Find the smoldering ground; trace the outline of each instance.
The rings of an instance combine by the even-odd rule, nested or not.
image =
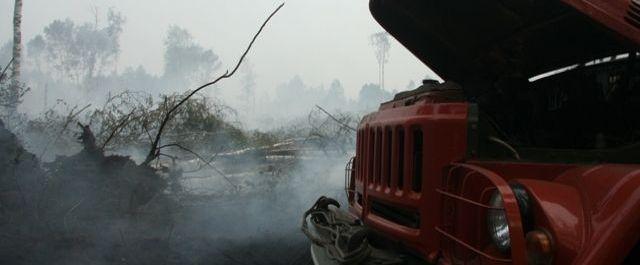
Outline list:
[[[221,87],[211,87],[210,93],[199,94],[181,103],[192,91],[184,91],[183,87],[195,87],[221,71],[223,63],[214,52],[197,44],[187,30],[176,26],[170,27],[165,42],[165,72],[159,75],[150,74],[141,67],[118,72],[119,40],[125,21],[119,12],[110,9],[104,27],[68,20],[55,20],[27,44],[21,87],[32,92],[9,98],[14,109],[0,112],[4,124],[0,126],[0,264],[309,264],[309,244],[299,229],[303,212],[321,195],[344,199],[344,166],[353,153],[355,124],[361,114],[391,96],[378,85],[364,84],[357,100],[346,99],[341,83],[335,79],[328,88],[306,85],[298,75],[276,89],[275,98],[258,96],[256,80],[250,68],[239,69],[242,84],[226,91],[239,91],[234,100]],[[7,60],[11,44],[0,47],[0,62]],[[3,93],[16,85],[1,82],[0,103],[4,103]],[[315,104],[325,106],[332,114],[322,112]],[[84,45],[96,41],[105,45]]]
[[[88,145],[85,134],[81,135],[83,148],[78,154],[58,158],[40,168],[36,156],[23,149],[18,138],[3,127],[0,142],[3,152],[2,161],[6,166],[2,174],[3,185],[0,257],[1,264],[309,264],[308,242],[299,231],[301,213],[322,195],[344,198],[344,165],[349,155],[341,152],[300,148],[295,156],[268,157],[254,154],[245,157],[239,152],[232,152],[221,156],[215,164],[220,169],[188,170],[194,163],[187,159],[173,164],[174,168],[159,174],[150,168],[140,167],[127,157],[106,155]],[[175,176],[179,170],[179,185],[171,182],[171,176]]]
[[[333,157],[316,157],[301,161],[288,172],[281,172],[290,176],[280,176],[287,180],[269,180],[268,178],[278,177],[270,173],[255,176],[250,180],[264,183],[251,183],[254,190],[244,194],[229,194],[218,199],[192,206],[194,211],[190,221],[193,225],[178,226],[184,235],[199,231],[211,234],[207,235],[217,241],[211,246],[225,258],[218,263],[233,262],[240,264],[307,264],[309,260],[309,242],[300,232],[301,214],[320,196],[325,195],[340,198],[344,197],[343,179],[346,156]]]

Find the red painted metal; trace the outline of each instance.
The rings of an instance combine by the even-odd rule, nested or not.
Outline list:
[[[378,111],[364,117],[357,131],[355,173],[348,184],[350,212],[361,219],[370,227],[390,239],[401,243],[428,260],[444,264],[527,264],[525,233],[524,221],[532,224],[534,229],[549,232],[555,249],[554,264],[619,264],[634,246],[640,242],[640,165],[600,165],[556,164],[524,162],[486,161],[474,159],[474,150],[467,150],[471,105],[457,98],[455,89],[445,92],[427,92],[384,103]],[[640,45],[640,27],[635,24],[637,14],[640,19],[640,0],[561,0],[611,30],[615,40],[625,38]],[[500,192],[509,227],[511,246],[509,253],[501,253],[492,244],[486,228],[486,214],[488,210],[499,210],[487,204],[495,190]],[[518,203],[511,186],[517,184],[523,187],[531,199],[531,220],[523,220]],[[371,1],[379,19],[404,18],[381,7],[394,7],[391,1]],[[397,31],[395,36],[405,36],[404,42],[419,43],[413,31],[405,34],[391,22],[385,25]],[[409,5],[411,1],[396,0],[398,12]],[[420,46],[412,46],[416,52]]]
[[[614,31],[619,33],[638,44],[640,44],[640,27],[634,26],[628,19],[628,15],[633,0],[561,0],[566,3],[592,18],[608,27]],[[640,1],[636,1],[640,6]]]
[[[582,239],[586,229],[584,214],[579,193],[574,187],[559,183],[553,182],[530,179],[518,179],[517,181],[521,183],[526,187],[528,192],[534,199],[535,204],[534,213],[535,222],[537,226],[546,228],[553,236],[555,240],[556,253],[555,258],[557,264],[571,264],[572,261],[583,246]]]
[[[456,133],[466,129],[468,104],[463,103],[429,104],[424,100],[413,105],[400,108],[391,108],[366,116],[357,130],[361,140],[357,142],[357,149],[361,151],[356,157],[356,164],[361,165],[356,172],[355,192],[363,196],[363,207],[353,200],[351,212],[363,219],[369,226],[411,246],[426,256],[433,250],[438,249],[438,242],[427,240],[438,236],[435,230],[439,209],[439,195],[433,191],[440,186],[441,172],[451,161],[460,160],[464,157],[466,145],[465,134]],[[420,215],[420,226],[416,228],[400,226],[372,212],[370,205],[373,200]],[[412,161],[414,141],[412,133],[417,130],[421,130],[425,136],[423,143],[423,161]],[[417,177],[423,180],[418,190],[412,188],[414,163],[422,163],[422,175]],[[400,156],[397,145],[401,131],[404,136],[403,165],[398,165]],[[389,137],[382,136],[390,134],[392,148],[385,147]],[[398,167],[403,167],[403,176],[399,175]]]
[[[440,193],[441,195],[445,196],[462,201],[482,208],[496,210],[504,210],[504,208],[502,207],[494,207],[471,200],[461,196],[456,195],[452,193],[445,191],[441,189],[436,189],[436,192]]]
[[[514,195],[506,180],[490,170],[474,165],[468,164],[454,163],[453,166],[446,175],[443,188],[450,191],[441,195],[481,208],[488,209],[494,208],[482,203],[487,201],[490,195],[489,191],[493,191],[497,189],[501,194],[503,199],[503,209],[506,213],[509,224],[509,228],[511,236],[511,258],[509,259],[491,256],[488,252],[477,253],[477,248],[487,248],[486,238],[487,234],[475,232],[476,236],[468,236],[480,226],[482,230],[486,226],[478,220],[484,221],[486,215],[486,211],[478,211],[472,208],[463,208],[450,203],[451,207],[456,215],[451,223],[444,218],[442,224],[443,228],[440,230],[447,230],[446,227],[449,226],[451,232],[464,227],[476,227],[473,229],[469,230],[467,234],[462,233],[453,241],[460,242],[466,242],[461,238],[466,237],[475,242],[463,244],[466,248],[484,257],[489,257],[489,261],[495,262],[499,261],[503,262],[507,260],[512,264],[526,264],[525,244],[524,233],[518,205]],[[441,250],[448,256],[454,256],[456,254],[446,249]],[[475,248],[468,248],[472,244],[476,244]],[[447,204],[445,198],[443,205]],[[474,216],[472,212],[477,212]],[[452,235],[446,235],[447,238]],[[464,174],[456,174],[460,172]]]
[[[493,261],[491,262],[506,263],[512,263],[512,260],[507,258],[503,258],[495,257],[485,252],[474,247],[454,236],[441,229],[436,227],[436,230],[441,234],[449,239],[454,241],[459,244],[469,249],[488,260]]]
[[[517,201],[509,184],[520,183],[533,199],[533,222],[536,228],[548,230],[555,242],[555,264],[615,264],[621,261],[640,238],[640,165],[583,165],[469,160],[467,156],[467,133],[469,104],[464,102],[438,103],[423,97],[410,105],[389,103],[378,111],[364,117],[358,129],[356,145],[355,172],[349,185],[352,189],[349,199],[350,212],[364,221],[368,226],[392,240],[400,242],[426,259],[439,252],[441,264],[527,264],[525,233]],[[486,210],[495,208],[487,205],[490,196],[496,189],[502,194],[509,225],[512,245],[510,253],[500,253],[492,245],[486,231]],[[387,212],[375,210],[374,204],[384,205],[408,216],[415,216],[420,224],[414,227],[399,223]],[[413,160],[415,149],[422,149],[422,161]],[[422,146],[416,146],[415,135],[423,135]],[[418,176],[414,176],[415,166],[422,164],[422,173]],[[419,178],[421,185],[416,187],[414,177]]]

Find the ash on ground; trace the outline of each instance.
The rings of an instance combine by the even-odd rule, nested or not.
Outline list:
[[[168,159],[148,166],[136,164],[130,157],[106,154],[96,145],[90,130],[86,126],[79,137],[84,149],[75,155],[60,157],[49,163],[44,163],[23,148],[17,137],[0,123],[0,264],[310,264],[309,245],[299,229],[302,213],[318,196],[325,195],[344,198],[344,166],[350,155],[340,152],[328,152],[309,147],[306,140],[295,139],[264,148],[252,148],[221,153],[208,162],[201,159]]]

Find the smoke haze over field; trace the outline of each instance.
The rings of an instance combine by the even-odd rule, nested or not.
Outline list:
[[[363,83],[377,83],[377,65],[373,50],[369,43],[369,35],[383,30],[368,13],[368,1],[362,0],[353,1],[335,0],[320,1],[310,0],[291,0],[269,27],[250,55],[251,60],[257,74],[256,79],[260,92],[272,94],[277,86],[298,75],[312,86],[329,85],[333,79],[338,79],[343,83],[347,97],[356,98]],[[121,39],[122,53],[119,59],[118,70],[123,71],[128,67],[142,66],[151,73],[159,74],[163,73],[163,41],[170,25],[176,25],[187,29],[201,46],[211,49],[220,56],[224,70],[234,62],[267,12],[281,1],[264,0],[212,1],[205,0],[175,1],[139,0],[135,1],[119,0],[35,0],[24,2],[23,35],[24,43],[42,32],[43,28],[55,19],[69,18],[74,21],[95,23],[94,6],[101,15],[97,22],[101,24],[106,23],[105,15],[108,8],[112,7],[121,12],[127,19]],[[393,40],[387,70],[386,87],[403,91],[410,80],[420,80],[430,73],[426,67]],[[3,0],[0,5],[0,42],[10,41],[13,1]],[[226,89],[235,90],[238,82],[233,81],[221,86]]]
[[[23,7],[21,74],[16,79],[0,78],[0,158],[0,174],[0,234],[14,239],[0,242],[0,264],[156,264],[309,264],[308,241],[299,230],[301,215],[319,196],[326,195],[344,201],[344,166],[355,153],[355,129],[361,117],[400,91],[415,88],[421,79],[437,77],[380,28],[369,14],[367,1],[324,0],[291,0],[267,25],[236,74],[187,99],[188,91],[212,80],[234,66],[261,23],[280,2],[268,0],[206,1],[126,0],[26,0]],[[12,59],[13,0],[0,0],[0,64],[4,65]],[[385,44],[382,58],[370,38],[373,33]],[[31,88],[23,97],[13,90]]]

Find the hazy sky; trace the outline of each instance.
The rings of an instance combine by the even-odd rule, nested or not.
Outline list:
[[[308,85],[317,86],[322,84],[326,86],[335,78],[341,80],[348,96],[353,97],[364,83],[377,83],[377,63],[368,39],[371,34],[382,30],[369,13],[367,0],[289,0],[281,11],[273,20],[254,47],[249,57],[257,75],[258,88],[269,90],[299,74]],[[54,19],[70,18],[77,22],[93,22],[92,7],[97,6],[103,17],[109,7],[119,10],[127,18],[121,41],[122,51],[119,63],[120,71],[129,66],[143,65],[151,73],[161,73],[163,69],[163,40],[168,27],[174,24],[188,29],[200,45],[212,49],[221,57],[225,68],[233,64],[263,20],[282,1],[264,0],[191,0],[185,1],[167,0],[24,0],[23,37],[25,43],[34,36],[42,32],[43,28]],[[407,51],[398,43],[394,41],[391,46],[390,59],[386,67],[386,88],[404,90],[410,80],[420,80],[430,73],[429,69]],[[0,0],[0,42],[11,40],[13,0]]]

